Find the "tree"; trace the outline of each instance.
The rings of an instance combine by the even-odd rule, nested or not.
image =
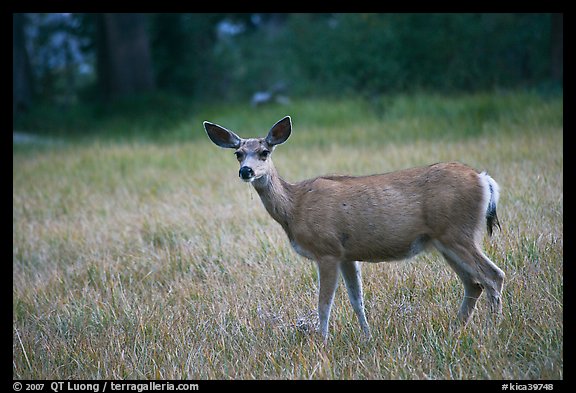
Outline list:
[[[113,98],[143,92],[154,90],[155,84],[145,15],[133,13],[105,13],[99,15],[97,19],[97,65],[98,79],[105,96]]]
[[[16,114],[29,108],[32,101],[32,76],[30,63],[25,43],[24,26],[25,28],[26,18],[25,14],[13,14],[13,114]]]
[[[154,63],[155,79],[158,89],[166,91],[188,94],[203,94],[212,87],[215,82],[226,78],[222,71],[214,61],[214,47],[217,40],[216,29],[218,23],[226,14],[212,13],[159,13],[150,16],[150,33],[152,53]]]

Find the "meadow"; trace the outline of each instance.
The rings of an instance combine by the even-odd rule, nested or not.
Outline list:
[[[122,117],[103,119],[87,137],[59,138],[59,143],[13,146],[13,379],[563,379],[563,98],[545,97],[530,92],[493,92],[446,96],[431,94],[399,95],[368,99],[297,99],[287,105],[255,108],[239,104],[192,106],[167,124],[160,113],[127,120]],[[292,115],[293,133],[289,141],[275,150],[274,161],[281,176],[292,182],[324,174],[372,174],[455,159],[487,172],[502,186],[498,213],[503,229],[483,238],[486,254],[506,273],[501,320],[492,320],[484,295],[470,324],[463,328],[452,326],[464,290],[460,282],[436,250],[407,261],[362,265],[367,317],[374,337],[365,340],[341,282],[336,295],[327,346],[316,332],[317,277],[315,264],[293,252],[280,226],[269,217],[252,187],[239,181],[237,163],[231,151],[216,148],[203,133],[202,120],[210,120],[247,136],[264,136],[272,124],[286,114]]]

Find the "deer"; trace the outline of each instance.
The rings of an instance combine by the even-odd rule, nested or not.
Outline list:
[[[380,262],[405,260],[433,247],[438,250],[462,282],[464,289],[464,296],[455,320],[459,324],[467,324],[471,318],[480,295],[485,291],[491,311],[497,315],[502,314],[502,293],[505,274],[482,251],[480,244],[484,226],[491,237],[495,226],[501,229],[496,210],[500,192],[499,184],[484,171],[480,172],[460,162],[446,162],[380,174],[361,176],[331,175],[290,183],[280,177],[272,161],[272,154],[277,146],[286,142],[292,131],[292,122],[288,115],[274,124],[265,137],[244,139],[224,127],[207,121],[202,123],[210,141],[222,148],[232,149],[240,165],[239,178],[254,187],[268,213],[284,230],[292,247],[297,254],[316,262],[318,274],[318,313],[320,334],[327,343],[329,319],[340,274],[346,286],[348,297],[365,337],[371,338],[371,331],[365,315],[360,262]]]

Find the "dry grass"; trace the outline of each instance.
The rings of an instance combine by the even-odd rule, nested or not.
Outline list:
[[[437,252],[423,255],[402,263],[363,264],[367,317],[374,333],[371,341],[364,340],[342,285],[338,290],[331,320],[331,336],[327,347],[314,332],[317,283],[315,265],[293,253],[280,227],[267,215],[255,192],[237,179],[237,165],[231,153],[215,148],[207,139],[174,145],[94,143],[14,151],[13,192],[13,378],[18,379],[145,379],[149,378],[186,379],[563,379],[563,168],[562,103],[558,102],[542,112],[520,105],[510,122],[507,117],[488,122],[477,136],[387,141],[375,139],[380,128],[413,128],[415,120],[426,129],[426,121],[392,117],[333,128],[332,134],[318,126],[308,126],[292,111],[296,127],[290,141],[277,149],[274,160],[282,176],[293,181],[325,173],[370,174],[446,160],[459,160],[489,172],[503,188],[498,212],[504,229],[484,244],[488,255],[506,272],[503,319],[492,323],[483,297],[471,324],[462,330],[451,326],[464,289]],[[272,124],[261,122],[262,134]],[[298,139],[319,141],[308,146]]]

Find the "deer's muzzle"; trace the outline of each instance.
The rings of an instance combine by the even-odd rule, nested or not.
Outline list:
[[[247,181],[254,177],[254,172],[251,167],[246,166],[244,166],[240,168],[239,172],[239,176],[240,176],[242,180]]]

